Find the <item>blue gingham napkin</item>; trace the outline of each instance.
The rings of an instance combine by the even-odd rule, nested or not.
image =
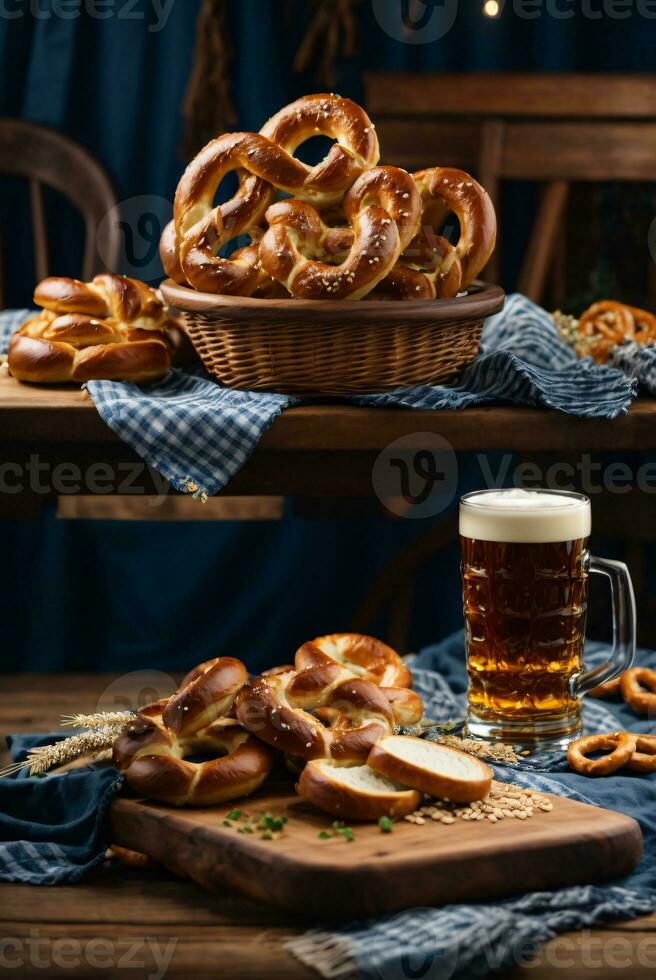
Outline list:
[[[454,409],[501,400],[515,404],[545,407],[580,416],[613,418],[625,412],[638,390],[636,378],[656,393],[656,348],[637,349],[632,359],[629,348],[621,348],[616,368],[597,365],[588,358],[581,360],[560,339],[551,316],[522,295],[509,295],[504,310],[485,323],[480,354],[453,385],[420,386],[354,397],[350,401],[364,406],[401,407],[429,410]],[[167,478],[176,489],[197,494],[218,492],[240,470],[269,426],[282,411],[301,402],[295,397],[263,392],[244,392],[222,388],[208,378],[201,369],[191,372],[175,369],[161,382],[145,389],[131,383],[95,381],[86,386],[103,420],[149,464]],[[26,317],[26,311],[12,311],[1,315],[0,328],[6,338]]]
[[[12,777],[0,777],[0,880],[37,885],[73,884],[83,879],[103,861],[108,843],[105,816],[124,779],[113,767],[86,766],[60,775],[30,777],[25,769]],[[23,761],[29,749],[58,741],[66,737],[60,733],[56,735],[17,735],[8,737],[11,758],[15,761]]]
[[[621,811],[639,820],[644,836],[644,857],[638,869],[622,880],[606,884],[582,886],[526,894],[483,903],[449,905],[438,909],[422,907],[341,927],[320,927],[290,941],[286,947],[304,963],[316,969],[324,977],[339,980],[358,976],[373,980],[407,980],[410,976],[436,980],[468,980],[523,964],[544,943],[560,933],[650,913],[656,909],[656,810],[654,806],[656,775],[618,774],[595,780],[572,772],[559,754],[545,768],[531,768],[523,761],[515,767],[494,765],[496,779]],[[426,715],[442,723],[463,718],[465,710],[466,682],[463,633],[459,632],[410,659],[416,688],[425,700]],[[655,721],[636,717],[624,703],[583,700],[585,733],[622,729],[653,734]],[[598,643],[587,643],[585,657],[587,668],[608,658],[608,648]],[[637,664],[656,667],[656,651],[637,651]]]

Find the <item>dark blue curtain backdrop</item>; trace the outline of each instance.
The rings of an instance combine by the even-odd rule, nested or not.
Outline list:
[[[314,521],[293,519],[251,525],[64,522],[47,513],[35,522],[1,523],[3,565],[0,587],[5,606],[0,669],[134,669],[138,667],[184,667],[222,651],[244,657],[252,668],[288,658],[297,644],[317,632],[343,629],[377,573],[427,527],[422,521]],[[178,151],[182,129],[181,102],[192,59],[199,0],[118,0],[94,4],[93,0],[0,0],[0,112],[56,127],[79,141],[103,162],[122,202],[148,195],[170,202],[183,166]],[[544,10],[534,19],[526,19],[509,0],[496,20],[483,17],[480,3],[461,0],[452,29],[435,43],[405,44],[382,29],[369,0],[358,6],[358,56],[339,65],[336,89],[360,99],[362,68],[402,70],[512,70],[651,71],[654,67],[656,22],[640,14],[637,1],[626,18],[617,19],[609,0],[550,2],[549,10],[575,15],[565,20]],[[242,128],[258,128],[267,116],[292,98],[320,87],[311,72],[297,76],[290,66],[308,24],[310,5],[302,0],[234,0],[228,5],[234,102]],[[456,550],[427,566],[420,582],[411,643],[415,646],[435,640],[460,624]],[[29,230],[21,190],[5,180],[0,197],[11,306],[29,302],[33,276]],[[59,203],[53,206],[52,250],[58,274],[78,273],[81,235],[78,219]]]

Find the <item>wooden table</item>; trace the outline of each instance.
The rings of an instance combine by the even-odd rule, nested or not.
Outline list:
[[[131,872],[107,864],[86,884],[43,889],[25,885],[0,884],[0,954],[7,957],[7,965],[20,959],[25,966],[11,969],[14,976],[61,975],[119,977],[155,974],[158,966],[152,954],[173,956],[165,976],[204,978],[314,978],[318,977],[283,948],[286,940],[304,931],[304,923],[268,908],[260,907],[230,892],[212,897],[190,882],[179,880],[164,872]],[[631,980],[652,980],[656,967],[656,914],[635,920],[561,936],[548,943],[530,963],[505,974],[505,980],[551,980],[561,974],[571,980],[603,980],[620,975]],[[113,684],[112,690],[134,704],[135,678],[128,674],[117,684],[113,675],[0,675],[0,733],[54,730],[62,713],[96,708],[100,694]],[[132,956],[132,974],[128,973],[128,956]],[[56,941],[73,940],[68,945]]]
[[[525,454],[599,452],[656,449],[656,399],[642,399],[633,404],[629,414],[615,420],[575,418],[558,412],[520,407],[481,407],[458,411],[423,412],[400,409],[371,409],[342,404],[314,404],[290,409],[277,418],[253,454],[227,488],[228,495],[351,497],[372,496],[372,466],[380,451],[398,438],[407,437],[407,448],[422,448],[426,433],[439,434],[458,452],[503,450]],[[32,499],[41,502],[57,494],[50,484],[55,467],[71,463],[75,471],[63,473],[63,493],[89,493],[86,482],[93,466],[105,465],[94,494],[121,493],[121,485],[130,479],[130,492],[154,493],[153,479],[137,455],[104,424],[86,392],[69,387],[25,385],[0,372],[0,456],[7,485],[23,486],[21,494],[0,493],[0,508]],[[36,459],[40,473],[26,476],[28,464]]]

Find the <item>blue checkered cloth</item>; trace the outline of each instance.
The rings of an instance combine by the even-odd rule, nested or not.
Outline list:
[[[421,907],[383,918],[355,923],[341,928],[319,927],[287,943],[288,950],[323,976],[338,980],[358,976],[373,980],[404,980],[412,976],[441,980],[469,980],[524,963],[544,943],[560,933],[650,913],[656,909],[656,774],[642,775],[622,773],[595,780],[572,772],[559,753],[537,768],[523,761],[516,766],[493,766],[497,779],[626,813],[639,821],[644,835],[644,857],[637,870],[624,879],[609,884],[580,886],[528,894],[479,904],[456,904],[437,909]],[[461,631],[410,660],[416,688],[426,702],[426,715],[442,723],[463,719],[466,700],[466,680],[463,635]],[[584,730],[588,734],[622,729],[645,733],[654,732],[654,722],[636,717],[625,704],[598,701],[584,698]],[[585,657],[587,668],[607,660],[608,647],[588,642]],[[656,652],[641,650],[636,659],[640,665],[656,667]]]
[[[627,411],[640,383],[656,394],[656,347],[632,350],[626,345],[617,353],[616,367],[600,366],[588,358],[581,360],[561,341],[550,314],[517,293],[508,297],[504,310],[485,323],[480,354],[453,385],[419,386],[351,398],[352,403],[368,406],[399,407],[429,410],[458,409],[502,400],[513,404],[545,407],[580,416],[613,418]],[[178,490],[212,495],[222,489],[241,468],[276,417],[286,409],[300,403],[298,398],[267,392],[250,393],[222,388],[207,377],[201,369],[192,372],[175,369],[161,382],[145,389],[131,383],[95,381],[86,386],[102,418],[111,429]],[[10,311],[0,315],[0,341],[5,340],[26,317],[27,311]]]
[[[88,876],[104,859],[109,840],[105,819],[108,810],[124,780],[113,767],[87,766],[64,774],[29,777],[26,769],[12,777],[0,778],[0,880],[37,885],[73,884]],[[8,737],[11,758],[15,761],[25,760],[29,749],[58,741],[67,736],[59,735],[17,735]]]

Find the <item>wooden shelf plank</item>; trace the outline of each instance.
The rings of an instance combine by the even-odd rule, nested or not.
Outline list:
[[[324,453],[379,451],[398,437],[417,435],[417,446],[421,444],[421,433],[437,433],[446,438],[457,451],[509,450],[514,451],[616,451],[656,449],[656,398],[636,400],[627,415],[614,420],[578,418],[554,411],[513,406],[472,407],[462,411],[418,411],[407,409],[376,409],[336,403],[310,404],[288,410],[276,420],[260,442],[259,451]],[[22,385],[6,375],[0,378],[0,441],[6,450],[8,445],[42,444],[93,445],[99,448],[122,445],[117,436],[105,425],[85,392],[71,388]]]

